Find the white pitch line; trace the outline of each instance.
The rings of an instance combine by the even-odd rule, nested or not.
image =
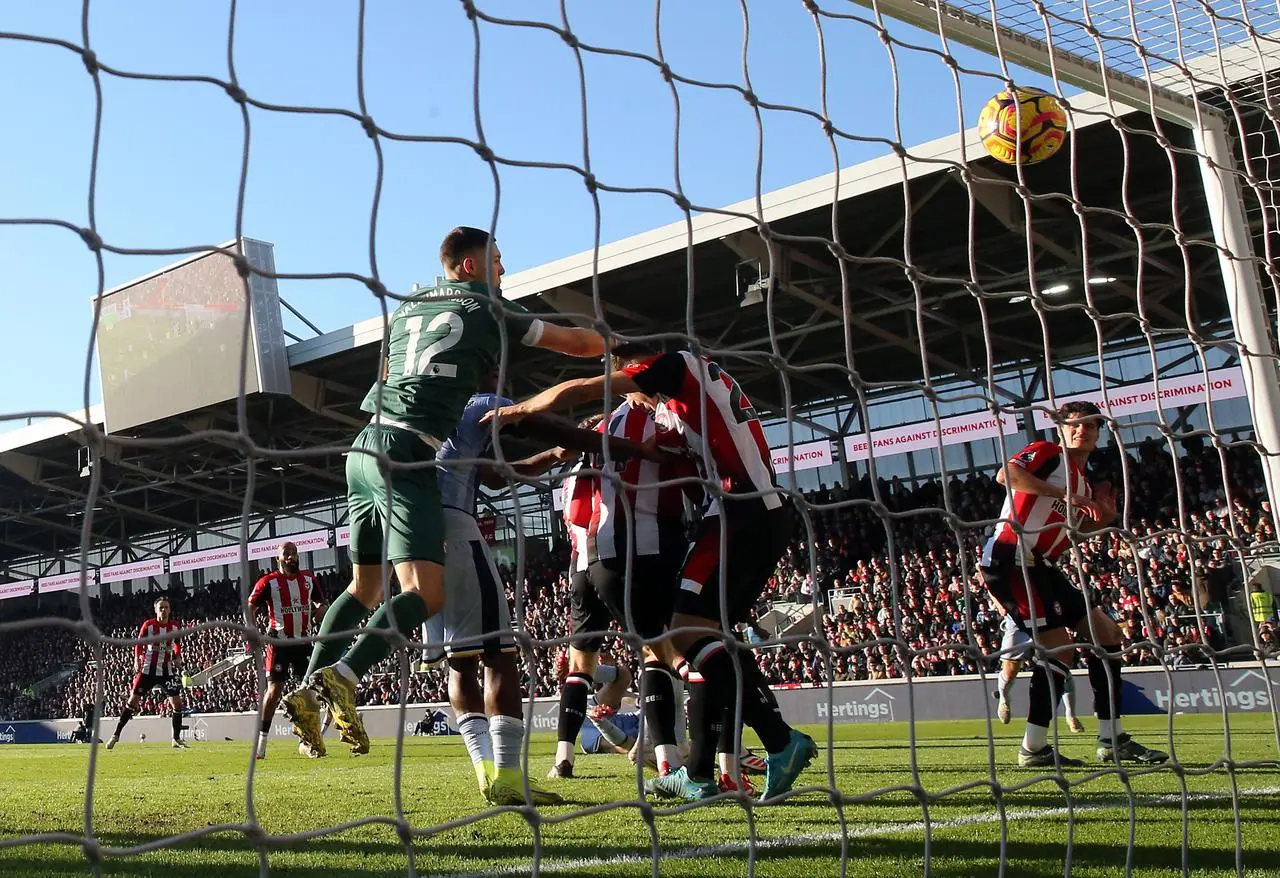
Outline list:
[[[755,846],[756,851],[783,849],[794,846],[838,842],[843,838],[854,839],[924,832],[926,825],[922,820],[909,823],[875,824],[849,827],[846,833],[832,832],[757,839]],[[652,863],[650,855],[620,854],[615,856],[544,861],[539,872],[548,873],[583,871],[600,868]],[[706,846],[687,847],[661,851],[661,859],[696,859],[748,853],[751,845],[746,841]],[[1000,822],[999,813],[993,812],[931,821],[932,832]],[[522,865],[501,867],[478,872],[456,873],[418,873],[427,878],[484,878],[490,876],[530,874],[533,867]],[[1063,807],[1028,809],[1007,809],[1005,819],[1010,822],[1066,815],[1070,809]],[[1135,807],[1173,805],[1182,803],[1181,794],[1135,796]],[[1082,803],[1074,807],[1075,814],[1111,810],[1127,810],[1129,806],[1127,799],[1111,802]],[[1238,795],[1242,797],[1260,797],[1280,795],[1280,787],[1240,789]],[[1187,801],[1212,801],[1232,798],[1229,793],[1201,793],[1188,793]]]

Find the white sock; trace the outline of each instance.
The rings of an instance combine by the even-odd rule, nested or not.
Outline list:
[[[498,715],[489,719],[489,730],[492,741],[494,762],[496,771],[501,772],[506,769],[519,770],[521,762],[521,751],[524,735],[524,724],[522,720],[504,715]]]
[[[1076,716],[1075,705],[1075,689],[1072,677],[1069,673],[1065,678],[1062,700],[1065,716],[1069,718]]]
[[[1000,670],[1000,679],[996,683],[996,689],[1000,694],[1000,698],[1008,700],[1010,692],[1014,690],[1014,681],[1018,680],[1018,671],[1015,670],[1010,677],[1005,677],[1005,666],[1001,663]]]
[[[1048,743],[1048,728],[1028,723],[1026,726],[1022,745],[1027,751],[1033,753],[1043,749]]]
[[[258,738],[260,745],[265,745],[269,740],[269,733],[260,731]]]
[[[1123,734],[1123,726],[1120,718],[1108,720],[1098,719],[1098,739],[1114,741]]]
[[[359,676],[343,661],[338,661],[335,666],[335,670],[346,679],[354,685],[358,686],[360,682]]]
[[[605,740],[615,747],[626,747],[630,741],[629,736],[607,718],[588,718],[590,722],[595,726]]]
[[[718,752],[717,757],[720,773],[732,777],[732,755],[728,753]]]
[[[484,761],[494,762],[494,757],[490,737],[490,727],[488,717],[481,713],[468,713],[457,717],[457,725],[473,765],[477,765]]]
[[[566,761],[573,765],[574,759],[574,741],[557,741],[557,746],[555,760],[556,765]]]
[[[655,757],[659,766],[665,763],[673,770],[680,767],[682,763],[680,757],[679,749],[677,745],[655,745]]]

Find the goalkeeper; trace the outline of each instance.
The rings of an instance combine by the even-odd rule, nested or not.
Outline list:
[[[361,408],[373,416],[356,438],[346,463],[352,582],[331,604],[320,626],[307,671],[306,684],[283,698],[283,706],[297,736],[312,748],[322,749],[319,707],[325,702],[343,739],[356,754],[369,752],[369,739],[356,709],[359,680],[391,652],[392,626],[407,639],[444,606],[444,516],[434,463],[437,452],[457,426],[469,399],[503,356],[503,334],[530,346],[581,357],[601,357],[607,350],[606,340],[594,330],[553,325],[533,317],[519,304],[503,302],[504,313],[495,314],[493,301],[501,299],[500,280],[504,271],[498,246],[487,231],[460,226],[445,236],[439,255],[447,280],[404,301],[390,317],[382,379],[367,394]],[[382,606],[384,542],[401,591]],[[351,643],[359,626],[376,607],[362,634]]]

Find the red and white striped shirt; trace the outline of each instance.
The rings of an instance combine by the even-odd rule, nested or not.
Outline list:
[[[562,486],[563,508],[562,513],[569,539],[571,551],[570,574],[585,572],[591,562],[592,540],[598,526],[600,512],[597,485],[600,478],[596,475],[581,475],[580,470],[594,467],[594,461],[588,456],[584,456],[573,468]],[[595,429],[601,433],[605,427],[602,420]]]
[[[613,464],[621,484],[609,478],[593,479],[598,494],[595,538],[595,559],[625,558],[627,536],[634,532],[634,555],[652,555],[677,548],[671,542],[687,543],[683,536],[686,496],[700,506],[702,491],[698,484],[664,484],[673,479],[698,476],[697,468],[689,457],[673,453],[669,461],[659,462],[633,458]],[[652,443],[661,449],[684,450],[685,442],[676,430],[659,424],[648,408],[625,401],[610,414],[607,422],[610,435],[639,443]],[[625,507],[630,504],[632,529],[628,531]],[[598,459],[594,464],[600,468],[604,462]]]
[[[632,365],[624,370],[644,393],[659,397],[676,419],[676,428],[684,437],[689,448],[701,457],[710,479],[723,482],[729,493],[764,492],[761,501],[768,510],[781,507],[770,451],[758,416],[751,403],[731,376],[715,363],[686,351],[658,355]],[[719,514],[718,502],[714,497],[706,515]]]
[[[250,606],[264,606],[268,608],[270,629],[287,638],[301,638],[311,634],[312,612],[313,606],[321,603],[323,599],[313,573],[301,570],[297,574],[290,576],[280,572],[267,573],[257,581],[249,599]]]
[[[1070,546],[1069,534],[1066,527],[1068,508],[1066,500],[1010,490],[1007,495],[994,534],[985,546],[983,564],[1001,558],[1012,558],[1020,562],[1032,563],[1039,558],[1051,563]],[[1029,445],[1008,462],[1053,485],[1064,488],[1067,494],[1091,498],[1092,490],[1083,469],[1072,462],[1061,446],[1054,442],[1039,441]],[[1077,510],[1072,513],[1072,523],[1077,524],[1082,520],[1081,513]],[[1021,534],[1011,522],[1021,525]]]
[[[170,676],[176,673],[176,659],[181,653],[179,642],[175,640],[135,644],[135,657],[140,660],[138,673],[155,676]],[[139,632],[139,638],[168,634],[180,630],[182,626],[172,618],[163,623],[153,617],[143,623]]]
[[[562,513],[570,544],[570,574],[585,572],[589,564],[589,543],[596,521],[598,510],[593,506],[596,495],[592,488],[595,477],[579,476],[578,472],[585,464],[578,462],[562,485],[564,504]]]

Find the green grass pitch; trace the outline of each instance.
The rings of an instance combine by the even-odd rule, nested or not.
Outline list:
[[[1067,799],[1057,784],[1037,772],[1013,769],[1020,724],[996,728],[994,752],[982,722],[917,723],[914,763],[906,723],[837,726],[832,753],[835,781],[846,801],[840,809],[821,791],[803,793],[780,805],[753,809],[756,875],[811,878],[840,874],[843,815],[849,877],[926,875],[924,812],[910,791],[889,792],[865,801],[847,801],[876,789],[920,785],[931,794],[956,791],[929,804],[928,875],[996,876],[1002,827],[990,788],[986,788],[992,752],[999,781],[1025,787],[1006,793],[1008,876],[1063,876],[1068,849]],[[159,743],[138,744],[127,739],[112,753],[100,748],[93,803],[94,831],[101,844],[114,847],[142,845],[178,834],[245,820],[250,743],[213,742],[176,752]],[[459,738],[406,738],[402,768],[401,802],[415,830],[461,822],[412,841],[416,874],[531,874],[534,830],[519,812],[483,815],[485,808]],[[1070,838],[1073,875],[1097,877],[1130,874],[1150,877],[1184,875],[1183,822],[1178,776],[1169,771],[1129,776],[1137,815],[1131,827],[1126,788],[1115,774],[1086,780],[1093,768],[1070,771],[1075,828]],[[570,799],[571,806],[541,809],[542,871],[551,876],[644,876],[652,874],[649,828],[635,802],[635,772],[623,757],[579,757],[575,780],[546,782]],[[82,832],[89,749],[80,745],[0,747],[0,877],[92,875],[79,843],[10,844],[33,833]],[[274,742],[268,759],[256,766],[252,804],[264,829],[271,834],[310,832],[353,819],[394,815],[394,740],[378,740],[370,756],[356,758],[334,749],[326,760],[302,760],[286,740]],[[1237,874],[1236,832],[1221,716],[1175,717],[1174,741],[1189,792],[1185,867],[1196,878]],[[1280,877],[1280,780],[1275,729],[1268,714],[1230,716],[1230,753],[1235,762],[1271,761],[1236,770],[1242,875]],[[750,821],[740,804],[724,803],[654,816],[664,877],[747,875]],[[393,826],[375,823],[295,843],[268,843],[264,849],[271,876],[388,876],[409,874],[409,857]],[[170,878],[259,875],[259,849],[243,832],[231,830],[129,856],[106,856],[101,875]],[[1141,741],[1165,748],[1165,717],[1143,717],[1127,721]],[[530,765],[538,778],[548,769],[555,742],[540,734],[530,744]],[[1093,735],[1073,736],[1063,728],[1063,752],[1092,759]],[[827,748],[801,782],[825,785]],[[633,804],[571,818],[573,811],[628,799]],[[809,730],[825,742],[825,727]]]

